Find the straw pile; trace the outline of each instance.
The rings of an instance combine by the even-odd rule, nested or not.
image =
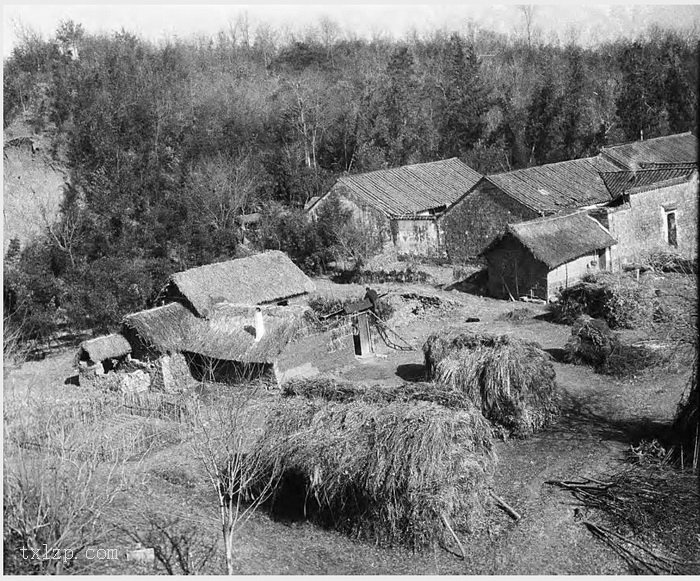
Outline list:
[[[343,404],[295,397],[281,399],[271,409],[262,435],[247,458],[253,462],[264,462],[267,469],[259,482],[266,482],[272,475],[276,482],[271,507],[273,514],[293,510],[317,523],[381,545],[403,544],[415,548],[452,541],[448,526],[456,530],[471,530],[479,523],[495,461],[492,449],[491,430],[477,409],[453,411],[432,403],[392,403],[380,406],[359,401]]]
[[[318,376],[313,378],[293,380],[284,385],[282,393],[286,396],[301,396],[310,399],[319,399],[341,403],[360,401],[365,403],[384,404],[395,402],[404,402],[417,401],[432,402],[451,409],[460,410],[474,407],[463,392],[442,384],[422,382],[411,382],[398,386],[371,385],[339,380],[330,377]]]
[[[443,384],[463,392],[503,434],[518,437],[525,437],[546,427],[559,413],[559,392],[555,382],[555,373],[549,357],[537,344],[521,340],[505,335],[500,336],[484,334],[463,334],[450,338],[443,338],[437,335],[430,336],[424,347],[425,364],[429,374]]]

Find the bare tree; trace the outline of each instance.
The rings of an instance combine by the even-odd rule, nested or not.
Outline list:
[[[251,436],[256,414],[263,413],[257,388],[248,387],[243,391],[224,395],[213,409],[200,406],[196,415],[195,434],[192,443],[196,455],[200,460],[217,494],[228,575],[235,574],[235,535],[269,497],[274,487],[276,477],[259,455],[247,455],[253,442]]]
[[[223,230],[235,228],[235,217],[244,210],[254,195],[259,185],[259,173],[255,170],[250,153],[231,157],[222,154],[218,154],[201,162],[192,168],[188,183],[193,202],[198,210],[204,217],[205,221],[209,223],[217,230]]]
[[[534,27],[535,5],[520,5],[519,8],[523,15],[528,49],[532,48],[532,39]]]

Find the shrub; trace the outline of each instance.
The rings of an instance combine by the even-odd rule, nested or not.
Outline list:
[[[652,322],[657,305],[654,289],[638,282],[631,275],[623,274],[600,273],[593,275],[588,275],[580,282],[561,291],[557,302],[551,304],[550,309],[557,321],[571,325],[580,316],[585,314],[591,317],[605,320],[611,328],[634,328]]]
[[[610,329],[604,320],[596,319],[583,315],[572,326],[572,335],[565,347],[567,361],[576,364],[592,364],[597,372],[618,377],[627,377],[648,368],[661,365],[668,360],[668,356],[659,350],[653,350],[644,346],[626,345],[621,342],[619,336]]]

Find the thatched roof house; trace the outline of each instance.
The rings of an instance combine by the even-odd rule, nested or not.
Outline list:
[[[202,317],[208,317],[215,304],[223,302],[252,305],[278,304],[282,305],[297,302],[315,289],[313,282],[281,251],[268,251],[253,256],[207,265],[173,274],[161,294],[166,302],[179,302],[191,308],[193,312]]]
[[[165,354],[183,353],[192,362],[200,365],[215,363],[224,370],[226,362],[238,365],[237,376],[241,366],[256,366],[263,370],[273,365],[288,345],[298,337],[303,336],[310,327],[311,309],[300,305],[283,307],[265,306],[260,308],[258,322],[255,307],[222,303],[211,307],[208,320],[198,317],[187,308],[178,303],[169,304],[129,315],[123,321],[123,331],[134,347],[134,356],[141,358],[155,358]]]
[[[505,233],[497,239],[483,252],[488,264],[488,282],[490,293],[494,296],[501,297],[529,295],[547,300],[561,288],[565,288],[577,281],[586,273],[597,270],[608,270],[610,262],[610,247],[617,243],[602,225],[584,212],[563,214],[507,226]]]
[[[140,352],[143,348],[157,354],[172,353],[191,353],[222,360],[246,363],[273,363],[285,346],[304,325],[304,319],[311,310],[304,306],[282,307],[269,306],[260,308],[264,325],[264,334],[258,339],[256,335],[254,307],[221,303],[212,308],[208,319],[197,317],[188,309],[178,303],[171,303],[166,305],[128,315],[124,320],[125,333],[132,338],[137,338],[140,346],[134,350]]]
[[[108,359],[115,359],[123,357],[131,353],[131,346],[124,336],[120,334],[110,334],[110,335],[99,337],[82,342],[79,347],[76,357],[76,363],[85,362],[89,365],[94,365]]]

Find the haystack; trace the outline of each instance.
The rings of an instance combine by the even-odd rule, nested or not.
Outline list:
[[[495,462],[489,425],[476,409],[453,411],[432,403],[394,403],[380,406],[359,401],[347,404],[331,403],[294,397],[280,400],[269,413],[263,434],[248,457],[252,461],[264,461],[266,466],[265,482],[272,474],[276,483],[271,507],[274,512],[295,510],[317,523],[383,545],[403,544],[415,548],[442,542],[453,543],[448,526],[456,530],[472,530],[480,520]]]
[[[436,335],[430,336],[424,347],[426,368],[439,382],[463,392],[482,412],[485,417],[507,434],[517,437],[524,437],[545,428],[559,413],[559,391],[555,382],[555,373],[549,357],[537,344],[521,340],[505,335],[500,336],[484,334],[463,334],[450,338],[442,338]]]

